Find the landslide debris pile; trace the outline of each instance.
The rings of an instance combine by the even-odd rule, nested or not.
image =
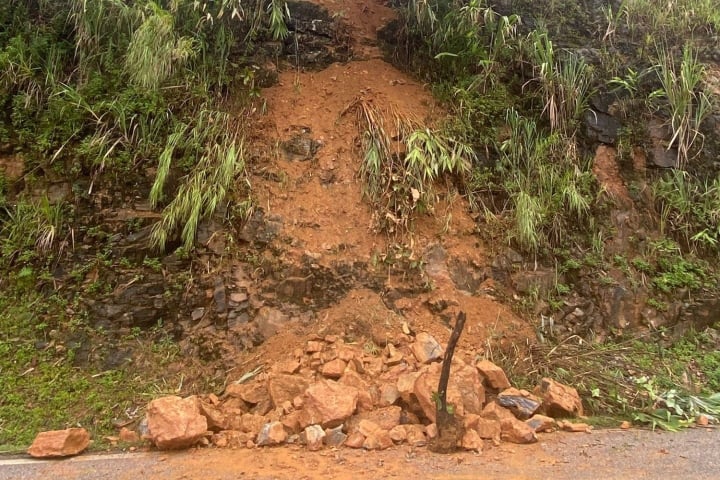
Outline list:
[[[296,349],[264,372],[252,371],[227,386],[221,395],[213,394],[183,398],[171,396],[154,400],[148,405],[146,417],[137,428],[143,437],[161,449],[187,448],[196,444],[219,447],[246,447],[300,444],[311,450],[343,446],[353,448],[384,449],[400,443],[421,448],[437,435],[435,396],[444,348],[431,335],[422,332],[414,336],[404,334],[396,341],[390,342],[381,350],[346,342],[334,335],[309,337],[302,349]],[[537,433],[558,430],[589,431],[589,425],[555,420],[583,416],[582,403],[575,389],[546,378],[532,393],[512,387],[503,370],[489,360],[472,358],[465,352],[454,358],[448,390],[448,400],[457,416],[463,419],[464,431],[459,447],[480,452],[486,442],[532,443],[538,441]]]

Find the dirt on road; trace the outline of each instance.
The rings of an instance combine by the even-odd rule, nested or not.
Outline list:
[[[372,478],[465,479],[489,479],[498,480],[521,479],[589,480],[604,479],[720,479],[720,430],[713,428],[697,428],[674,434],[641,430],[608,430],[587,434],[556,433],[543,436],[539,443],[531,445],[502,444],[479,453],[434,454],[423,448],[397,447],[384,451],[368,451],[345,449],[332,449],[310,453],[303,447],[289,447],[265,449],[198,449],[172,453],[160,452],[100,455],[86,455],[63,461],[38,461],[20,457],[0,459],[0,480],[22,480],[60,478],[69,480],[136,479],[179,480],[183,479],[224,480],[248,478],[260,480],[281,479],[295,480]]]

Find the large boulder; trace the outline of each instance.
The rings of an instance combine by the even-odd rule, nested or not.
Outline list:
[[[34,457],[39,458],[65,457],[79,454],[87,448],[90,442],[90,434],[83,428],[69,428],[69,429],[53,431],[47,431],[39,433],[28,450],[28,454]]]
[[[476,367],[485,380],[488,387],[498,390],[503,390],[509,388],[511,385],[503,369],[488,360],[483,359],[476,363]]]
[[[325,428],[330,428],[338,426],[355,413],[359,395],[358,388],[328,380],[323,380],[308,387],[303,398],[303,423],[305,427],[314,424],[318,424]]]
[[[560,383],[548,378],[543,378],[539,386],[535,389],[533,393],[543,399],[542,408],[547,415],[554,418],[575,417],[583,415],[583,408],[581,399],[576,389]]]
[[[270,397],[275,408],[282,406],[284,402],[288,401],[292,402],[295,397],[302,395],[308,386],[308,382],[304,379],[295,375],[281,374],[271,375],[266,386]]]
[[[160,449],[178,449],[190,447],[197,443],[206,433],[208,429],[207,419],[201,414],[198,398],[194,396],[183,398],[176,396],[168,396],[153,400],[148,405],[146,413],[149,439]]]
[[[485,400],[485,392],[477,370],[473,367],[459,363],[453,363],[447,393],[447,400],[455,409],[456,414],[462,416],[470,413],[475,414],[481,414]],[[425,368],[415,381],[413,388],[413,392],[419,403],[424,414],[431,422],[435,421],[437,407],[433,396],[437,390],[440,376],[441,365],[437,363]]]

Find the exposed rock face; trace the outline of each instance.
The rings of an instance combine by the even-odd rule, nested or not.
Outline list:
[[[575,388],[567,386],[548,378],[543,378],[540,385],[535,389],[534,393],[543,399],[542,408],[548,416],[555,418],[583,416],[583,411],[582,402]]]
[[[198,442],[205,434],[208,429],[207,419],[200,413],[199,402],[195,395],[184,399],[176,396],[169,396],[156,399],[149,403],[147,409],[147,420],[149,439],[160,449],[178,449],[190,447]]]
[[[71,428],[63,430],[41,432],[36,437],[28,450],[28,454],[36,458],[42,458],[63,457],[77,455],[86,449],[90,442],[90,434],[83,428]]]
[[[356,410],[358,399],[358,389],[327,380],[319,382],[312,385],[305,391],[303,413],[304,411],[304,425],[319,424],[325,428],[335,427],[351,416]]]

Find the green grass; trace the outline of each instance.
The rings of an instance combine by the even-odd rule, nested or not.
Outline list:
[[[162,394],[163,388],[158,385],[177,384],[176,376],[162,371],[178,354],[178,346],[167,338],[154,341],[150,334],[135,331],[120,341],[149,355],[151,366],[140,376],[131,364],[112,370],[103,370],[93,362],[86,366],[77,366],[77,343],[72,340],[72,332],[82,332],[96,352],[102,352],[107,342],[106,333],[91,330],[78,315],[71,317],[64,314],[66,304],[56,296],[44,298],[34,294],[14,296],[5,292],[0,293],[0,410],[0,452],[25,450],[39,431],[80,426],[90,430],[96,448],[104,446],[103,437],[116,434],[113,419],[126,419],[126,412],[142,412],[142,408],[152,395]]]
[[[576,336],[561,342],[531,347],[530,354],[521,359],[506,357],[494,359],[504,366],[509,375],[520,388],[532,388],[545,375],[576,388],[583,399],[588,415],[621,418],[639,417],[644,422],[657,422],[656,426],[671,428],[682,426],[689,416],[700,411],[686,406],[696,404],[694,398],[706,398],[720,391],[720,336],[716,327],[701,332],[691,331],[677,340],[670,341],[660,332],[648,334],[644,338],[618,339],[600,344],[578,343]],[[672,407],[672,399],[679,399],[679,404],[685,406],[682,415],[671,409],[672,422],[663,424],[657,410],[667,408],[666,399]]]

